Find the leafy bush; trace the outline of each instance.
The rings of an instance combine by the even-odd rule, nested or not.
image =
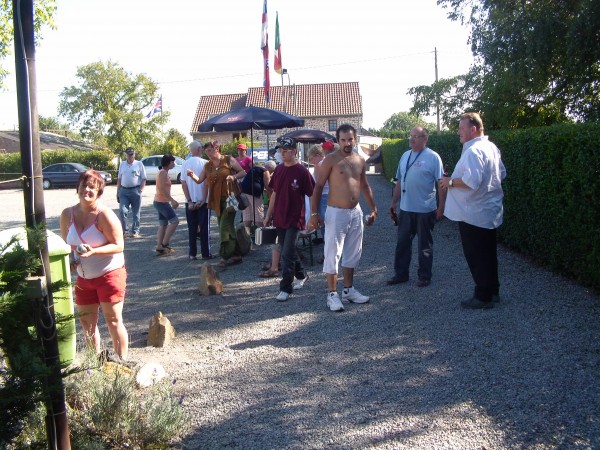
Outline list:
[[[600,123],[587,123],[583,124],[565,124],[520,130],[492,131],[489,138],[501,149],[503,161],[507,169],[507,177],[504,183],[504,224],[499,230],[499,237],[504,243],[552,269],[600,290],[600,210],[594,206],[600,192],[600,151],[597,144],[600,139]],[[430,136],[428,146],[438,152],[451,173],[460,156],[462,147],[455,133],[435,133]],[[408,148],[408,140],[386,140],[382,146],[384,172],[388,178],[394,177],[401,154]]]
[[[94,169],[109,172],[116,178],[117,168],[112,161],[115,156],[112,152],[105,150],[84,151],[78,150],[43,150],[41,154],[42,168],[51,164],[65,162],[77,162]],[[8,154],[0,154],[0,176],[4,179],[11,179],[16,178],[22,174],[21,161],[21,157],[20,153],[12,153]]]

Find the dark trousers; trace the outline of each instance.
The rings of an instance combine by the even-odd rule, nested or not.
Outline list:
[[[200,237],[201,253],[202,257],[210,257],[209,226],[209,211],[205,203],[199,209],[189,210],[186,204],[186,219],[188,227],[189,255],[192,256],[197,256],[197,244],[198,228]]]
[[[281,263],[282,279],[280,283],[280,290],[288,293],[292,293],[293,289],[292,285],[295,278],[300,279],[305,279],[304,269],[298,255],[296,246],[299,229],[295,228],[282,228],[276,227],[278,241],[281,247]]]
[[[492,296],[499,293],[496,229],[487,229],[479,227],[463,222],[458,223],[462,243],[463,251],[475,284],[474,295],[475,298],[482,301],[491,301]]]
[[[400,210],[398,217],[397,241],[395,254],[394,267],[396,277],[401,278],[408,278],[412,252],[412,241],[415,236],[418,236],[418,278],[422,280],[430,280],[432,276],[433,250],[433,243],[432,232],[436,221],[435,212],[423,213],[408,212]]]

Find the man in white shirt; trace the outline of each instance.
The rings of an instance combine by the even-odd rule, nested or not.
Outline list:
[[[210,213],[208,209],[206,200],[208,192],[206,182],[196,184],[187,173],[190,168],[194,174],[199,175],[208,160],[201,158],[202,148],[202,142],[195,140],[188,145],[191,154],[190,158],[184,161],[181,170],[181,184],[186,200],[186,219],[188,227],[189,253],[188,259],[193,260],[197,260],[197,239],[200,239],[202,259],[211,259],[209,235],[209,229]]]
[[[135,150],[131,147],[126,147],[126,160],[121,162],[118,172],[117,185],[117,197],[119,204],[119,216],[122,227],[124,238],[127,233],[128,214],[130,209],[132,213],[132,225],[130,231],[130,236],[136,238],[141,237],[140,232],[140,215],[142,192],[146,183],[146,172],[143,164],[135,159]]]
[[[500,150],[484,134],[484,126],[478,113],[466,113],[461,116],[458,132],[463,148],[461,156],[451,177],[442,177],[439,182],[440,187],[448,190],[445,208],[445,217],[458,222],[464,254],[470,269],[475,285],[473,297],[460,303],[462,307],[472,309],[492,309],[494,302],[499,301],[499,284],[497,254],[496,230],[503,222],[503,192],[501,182],[506,176],[506,170],[501,160]]]

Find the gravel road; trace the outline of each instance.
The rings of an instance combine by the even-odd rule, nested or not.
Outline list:
[[[126,240],[126,259],[129,276],[124,318],[131,337],[131,360],[160,363],[165,367],[193,420],[192,430],[181,443],[180,448],[300,449],[353,448],[394,449],[600,449],[600,300],[593,292],[536,266],[502,246],[500,250],[501,303],[491,310],[465,311],[458,304],[472,293],[472,281],[463,256],[456,224],[444,219],[434,230],[435,253],[433,283],[424,289],[416,286],[416,267],[411,268],[411,282],[391,287],[384,283],[391,275],[396,230],[384,213],[390,202],[391,186],[381,175],[368,176],[382,215],[365,233],[363,259],[355,277],[355,286],[371,298],[371,304],[348,305],[344,313],[331,313],[325,306],[326,284],[319,264],[309,267],[310,280],[285,303],[277,303],[278,280],[257,278],[257,272],[270,255],[268,247],[256,247],[243,262],[220,273],[225,288],[222,296],[200,297],[197,290],[201,261],[188,262],[184,214],[180,208],[181,225],[173,241],[177,251],[174,257],[160,258],[153,255],[156,220],[151,203],[154,185],[144,192],[142,239]],[[149,318],[161,310],[177,329],[177,338],[170,347],[161,349],[145,347]],[[73,189],[45,191],[49,227],[56,230],[59,211],[76,201]],[[3,202],[2,229],[23,223],[20,191],[0,191]],[[104,203],[116,208],[114,186],[107,187]],[[213,217],[213,252],[219,249]],[[178,185],[172,189],[182,199]],[[109,338],[103,325],[103,339]]]

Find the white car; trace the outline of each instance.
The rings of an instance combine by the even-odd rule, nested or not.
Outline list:
[[[146,172],[147,180],[148,181],[156,182],[156,180],[163,155],[154,155],[145,157],[140,160],[144,166]],[[182,165],[184,161],[182,158],[175,156],[175,164],[173,168],[169,172],[169,176],[171,181],[180,183],[181,169]]]

